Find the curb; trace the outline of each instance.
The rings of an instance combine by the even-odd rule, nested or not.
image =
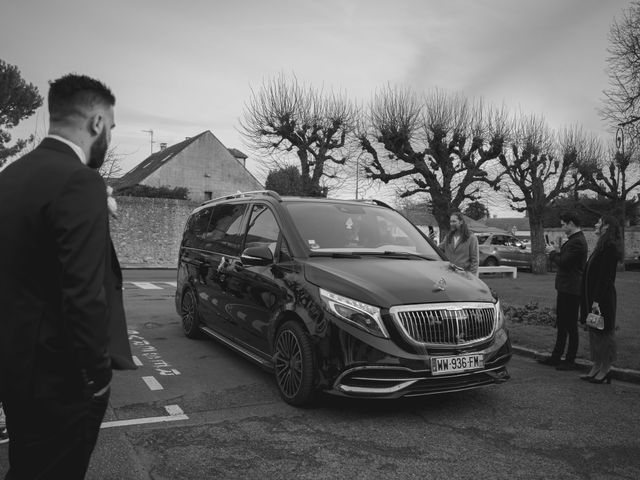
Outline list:
[[[611,369],[612,378],[616,380],[627,382],[640,384],[640,371],[613,367]],[[512,345],[512,349],[516,354],[534,359],[544,356],[549,353],[542,353],[532,349],[516,345]],[[577,357],[576,362],[580,371],[586,372],[591,369],[592,362]]]

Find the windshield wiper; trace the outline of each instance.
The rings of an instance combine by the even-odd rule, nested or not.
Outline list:
[[[418,258],[432,261],[439,259],[415,253],[403,251],[387,251],[381,252],[371,251],[369,252],[361,252],[360,255],[375,255],[387,257],[392,258],[405,259]]]
[[[343,252],[312,252],[308,255],[311,257],[317,257],[340,258],[351,258],[356,259],[361,258],[361,256],[353,253]]]

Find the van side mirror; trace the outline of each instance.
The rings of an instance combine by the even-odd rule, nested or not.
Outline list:
[[[270,249],[266,246],[253,246],[245,249],[242,253],[240,259],[242,264],[252,266],[264,266],[272,264],[274,260],[273,255]]]

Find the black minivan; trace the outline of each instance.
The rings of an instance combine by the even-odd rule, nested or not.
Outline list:
[[[406,218],[382,202],[317,198],[283,197],[272,191],[242,193],[212,200],[195,209],[187,221],[180,249],[177,275],[176,306],[187,338],[209,335],[271,371],[284,401],[294,405],[306,405],[321,391],[352,397],[393,398],[459,391],[502,382],[509,378],[506,366],[513,354],[500,304],[486,284],[473,275],[452,267],[433,243]]]

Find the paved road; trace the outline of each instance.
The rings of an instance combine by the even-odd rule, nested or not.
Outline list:
[[[295,409],[281,401],[270,375],[211,340],[192,341],[184,337],[173,305],[173,271],[125,272],[125,288],[133,352],[141,365],[137,371],[117,372],[110,405],[87,479],[332,479],[410,479],[640,479],[640,385],[617,382],[609,386],[582,383],[574,372],[560,372],[540,366],[528,358],[515,357],[511,365],[512,380],[505,384],[476,391],[406,401],[384,402],[353,401],[327,396],[313,409]],[[0,446],[0,476],[6,470],[6,446]]]

